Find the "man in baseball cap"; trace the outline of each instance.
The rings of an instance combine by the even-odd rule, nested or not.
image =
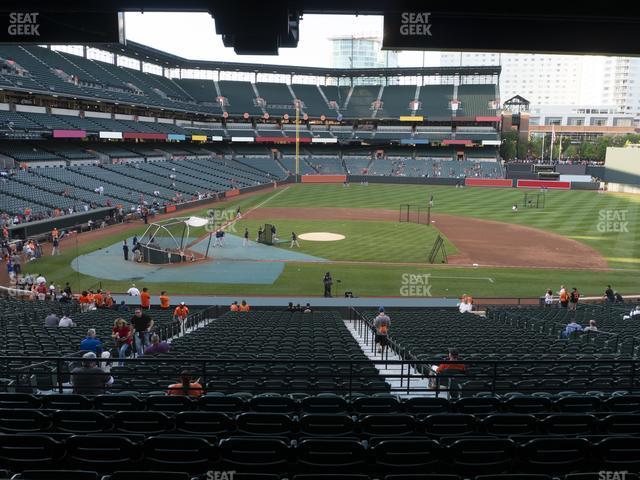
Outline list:
[[[183,335],[185,334],[185,322],[189,314],[189,310],[184,301],[180,303],[175,309],[173,315],[173,321],[175,326],[178,327],[180,334]]]
[[[82,362],[81,366],[74,368],[71,372],[71,382],[73,386],[73,390],[74,394],[93,395],[104,393],[105,387],[110,382],[110,375],[97,366],[97,357],[95,353],[91,352],[87,352],[82,357]]]

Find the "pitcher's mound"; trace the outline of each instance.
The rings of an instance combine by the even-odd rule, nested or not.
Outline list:
[[[345,239],[344,235],[326,232],[311,232],[307,233],[303,233],[298,236],[301,240],[312,241],[321,241],[325,242],[332,241],[336,241]]]

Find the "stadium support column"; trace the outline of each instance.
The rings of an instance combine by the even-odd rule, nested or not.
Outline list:
[[[299,148],[300,150],[299,141],[299,105],[296,105],[296,119],[295,142],[295,158],[296,172],[295,170],[296,178],[296,183],[299,182]]]

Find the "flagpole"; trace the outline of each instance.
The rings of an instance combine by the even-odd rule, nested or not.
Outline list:
[[[555,136],[554,126],[552,125],[551,143],[550,152],[550,164],[554,163],[553,162],[553,148],[554,144]]]
[[[560,135],[558,150],[558,161],[562,160],[561,159],[562,147],[562,135]]]
[[[545,139],[546,135],[543,131],[542,141],[541,158],[541,162],[544,163],[544,157]]]

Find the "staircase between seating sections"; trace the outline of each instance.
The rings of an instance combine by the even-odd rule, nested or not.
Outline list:
[[[383,105],[381,104],[381,100],[383,93],[384,89],[384,85],[381,85],[376,99],[376,105]],[[379,108],[374,108],[374,110],[372,114],[372,118],[374,118],[376,117],[379,110]]]
[[[371,361],[375,362],[374,366],[380,373],[386,383],[390,385],[394,392],[403,397],[409,398],[416,396],[436,396],[435,391],[423,391],[428,388],[428,379],[420,374],[419,372],[409,365],[393,365],[385,364],[383,360],[397,361],[403,359],[394,352],[389,350],[388,354],[383,357],[373,344],[374,340],[373,336],[362,337],[356,328],[355,322],[348,320],[344,320],[345,325],[354,338],[358,343],[363,352]],[[407,373],[411,375],[411,380],[407,383],[407,379],[391,378],[389,377],[397,377]],[[446,393],[440,393],[441,396],[446,397]]]

